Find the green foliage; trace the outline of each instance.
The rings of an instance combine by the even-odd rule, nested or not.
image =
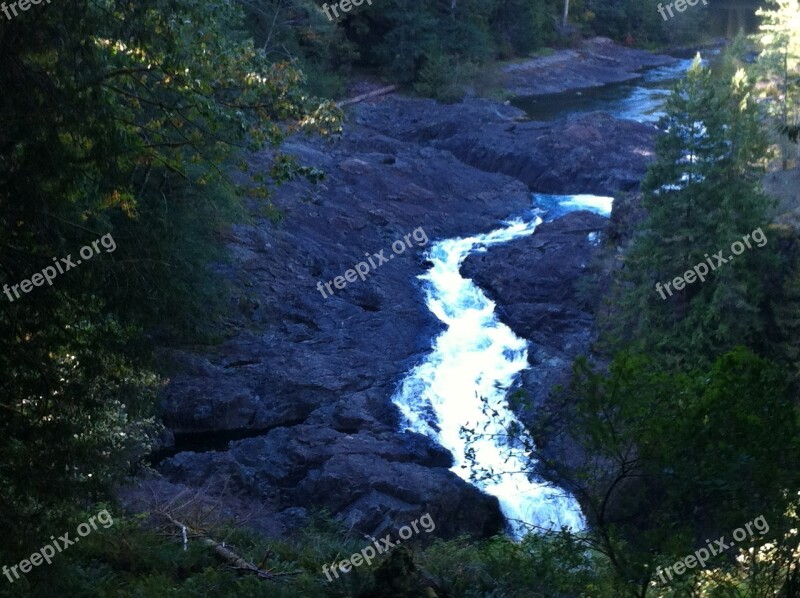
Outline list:
[[[769,246],[757,247],[755,243],[732,263],[722,264],[718,270],[710,272],[705,282],[697,281],[663,300],[655,285],[668,283],[721,250],[726,260],[731,254],[731,244],[768,223],[767,212],[772,203],[759,187],[766,147],[751,83],[742,70],[722,75],[723,84],[714,84],[710,70],[700,65],[699,58],[667,102],[667,115],[662,124],[666,132],[657,141],[657,160],[650,168],[642,187],[647,217],[638,234],[626,262],[627,279],[631,285],[624,313],[637,319],[630,328],[639,347],[661,354],[668,361],[694,363],[699,359],[706,363],[740,343],[761,350],[764,329],[769,325],[763,307],[766,284],[775,267]],[[621,328],[628,327],[628,316],[623,315]]]
[[[0,451],[0,496],[4,505],[0,522],[8,532],[7,554],[25,553],[43,534],[42,530],[50,521],[59,521],[73,509],[76,498],[99,496],[109,483],[120,478],[147,450],[156,428],[150,413],[154,399],[155,377],[125,358],[124,343],[132,334],[110,318],[103,319],[97,304],[88,300],[84,306],[60,305],[41,320],[42,312],[24,310],[13,306],[4,312],[3,332],[12,335],[5,343],[14,350],[0,352],[0,371],[4,372]]]
[[[327,97],[339,97],[345,92],[345,78],[350,72],[352,64],[358,59],[358,52],[354,44],[347,39],[344,29],[336,22],[331,22],[312,0],[252,0],[243,3],[248,29],[253,35],[255,44],[263,49],[268,57],[277,61],[293,59],[306,75],[304,84],[310,93]]]
[[[770,308],[774,316],[774,327],[769,331],[773,358],[787,365],[795,393],[800,381],[800,249],[797,232],[791,229],[776,229],[777,242],[783,249],[780,256],[780,269],[777,277],[780,282],[770,292]]]
[[[509,58],[515,55],[527,55],[548,43],[553,42],[554,34],[553,26],[555,8],[549,2],[531,2],[524,0],[507,0],[498,4],[492,18],[492,27],[501,58]]]
[[[482,62],[492,56],[493,50],[488,24],[492,5],[469,0],[459,3],[453,13],[445,2],[429,4],[400,0],[385,0],[378,9],[376,4],[354,17],[355,21],[352,26],[353,36],[359,46],[365,48],[361,52],[363,65],[383,69],[395,80],[406,84],[413,83],[426,63],[440,56],[445,60],[456,60],[467,62]]]
[[[270,56],[293,57],[308,76],[307,85],[310,91],[328,96],[341,95],[344,90],[344,77],[358,69],[366,69],[382,77],[413,87],[419,93],[451,102],[463,95],[463,80],[471,78],[471,68],[498,58],[505,59],[528,55],[548,44],[567,41],[555,34],[563,9],[563,0],[440,0],[424,3],[407,0],[379,0],[353,8],[332,22],[321,9],[325,3],[308,0],[248,0],[243,3],[248,16],[248,24],[258,46],[264,48]],[[629,0],[622,3],[606,0],[571,1],[571,21],[587,35],[605,35],[624,42],[631,36],[637,45],[691,42],[703,37],[707,12],[700,6],[666,24],[658,13],[656,0]]]
[[[198,540],[190,539],[184,552],[179,534],[166,534],[154,527],[146,513],[132,518],[115,515],[113,527],[99,529],[55,557],[51,565],[39,567],[10,586],[3,577],[0,594],[26,598],[46,598],[59,595],[92,598],[135,596],[142,598],[178,598],[194,596],[257,598],[382,598],[387,595],[396,598],[482,598],[489,596],[528,598],[532,596],[617,598],[624,595],[643,596],[627,580],[615,575],[611,557],[593,548],[589,536],[559,532],[530,535],[518,542],[500,536],[481,542],[463,538],[450,541],[438,540],[427,549],[409,544],[377,558],[371,565],[363,564],[329,583],[322,572],[322,564],[345,558],[366,545],[364,540],[347,536],[340,528],[320,515],[291,541],[273,541],[243,529],[216,528],[209,532],[240,556],[279,576],[276,580],[264,580],[233,570]],[[756,560],[743,551],[739,567],[724,563],[710,569],[702,578],[688,574],[674,586],[659,587],[646,595],[662,598],[688,595],[688,588],[696,584],[702,596],[727,596],[722,589],[733,586],[764,592],[743,595],[774,595],[784,579],[797,581],[798,532],[788,532],[758,550]],[[86,520],[97,509],[75,516],[60,533]],[[796,510],[788,512],[787,525],[797,528]]]
[[[528,535],[518,543],[501,536],[484,542],[471,542],[465,539],[448,542],[437,542],[424,553],[424,566],[436,582],[436,587],[442,589],[442,596],[471,597],[493,595],[510,597],[545,596],[610,595],[611,590],[608,563],[601,555],[588,549],[582,539],[567,533],[556,532]]]
[[[618,41],[625,41],[630,34],[636,44],[640,46],[687,43],[702,39],[709,17],[708,12],[701,3],[693,7],[688,7],[684,13],[673,11],[674,16],[665,21],[658,9],[659,4],[665,5],[670,3],[654,0],[585,0],[572,3],[571,12],[574,21],[581,25],[587,34],[607,36]]]
[[[690,553],[708,537],[720,537],[762,514],[770,524],[770,534],[761,543],[787,532],[792,525],[785,516],[787,506],[786,489],[800,486],[795,464],[800,454],[797,425],[799,412],[787,389],[785,374],[779,367],[741,348],[719,358],[708,370],[665,372],[649,358],[620,353],[605,373],[592,369],[584,359],[576,363],[574,382],[564,397],[570,408],[569,429],[584,458],[571,472],[559,472],[580,499],[592,527],[588,535],[591,542],[610,557],[617,580],[630,580],[634,587],[646,587],[657,564],[669,564]],[[542,421],[538,434],[553,434]],[[716,559],[715,564],[726,565],[725,559]]]
[[[420,71],[418,80],[414,85],[415,91],[424,96],[432,97],[443,102],[456,102],[464,96],[464,85],[476,74],[476,68],[471,64],[460,64],[454,59],[441,54],[434,54],[426,57],[424,65]]]
[[[761,48],[759,57],[758,70],[763,80],[763,95],[768,99],[767,106],[776,123],[777,128],[786,137],[782,145],[785,169],[790,155],[790,143],[797,144],[800,119],[800,5],[797,0],[769,0],[766,8],[760,8],[757,14],[762,18],[758,38]]]
[[[179,536],[166,535],[144,523],[147,516],[132,518],[115,517],[113,528],[97,530],[60,555],[46,568],[38,568],[13,585],[14,595],[23,598],[41,598],[57,595],[84,597],[136,596],[146,598],[197,596],[257,598],[333,597],[344,598],[422,597],[479,598],[487,595],[524,598],[537,595],[560,597],[580,595],[612,596],[608,565],[603,556],[587,549],[580,539],[561,533],[532,535],[517,543],[501,536],[485,541],[473,541],[463,538],[447,542],[439,540],[426,549],[409,543],[377,558],[371,565],[363,564],[329,583],[322,571],[322,565],[348,557],[368,544],[364,539],[349,537],[339,528],[319,516],[292,541],[272,541],[242,529],[214,529],[213,535],[241,556],[274,573],[292,573],[271,582],[232,570],[197,540],[190,540],[187,552],[182,549]]]
[[[783,527],[786,531],[782,534],[778,534],[769,542],[757,542],[755,547],[740,547],[736,552],[735,564],[727,561],[718,566],[710,567],[691,573],[669,585],[659,587],[651,594],[655,598],[678,598],[682,596],[699,596],[711,598],[764,597],[773,596],[796,596],[800,591],[800,538],[798,534],[799,521],[796,500],[787,509]]]
[[[366,4],[351,11],[337,25],[357,52],[350,64],[375,71],[380,75],[403,84],[417,85],[417,91],[450,100],[463,93],[457,87],[470,65],[480,65],[494,58],[529,53],[551,39],[553,30],[554,1],[530,3],[517,0],[443,0],[431,3],[421,3],[408,0],[377,0],[370,6]],[[444,69],[454,65],[457,72],[444,78]]]
[[[15,596],[42,597],[60,595],[80,597],[119,596],[162,597],[200,596],[281,597],[336,595],[323,592],[324,578],[320,579],[319,565],[305,551],[314,551],[313,539],[321,532],[309,530],[304,546],[267,542],[253,533],[239,529],[215,529],[214,534],[240,555],[257,563],[264,561],[263,568],[278,573],[299,570],[300,575],[284,578],[292,582],[266,582],[251,575],[241,575],[219,560],[208,546],[197,540],[190,540],[186,552],[182,549],[180,535],[164,534],[152,527],[146,514],[132,518],[115,516],[113,527],[96,531],[58,555],[52,565],[39,567],[14,584]],[[330,546],[336,536],[330,534],[326,538]]]
[[[150,365],[151,340],[173,341],[218,317],[219,291],[208,281],[209,260],[222,255],[214,234],[244,209],[228,173],[236,151],[269,148],[276,152],[286,133],[302,130],[335,133],[340,113],[329,103],[319,103],[302,90],[302,74],[289,63],[273,63],[243,34],[241,12],[231,3],[167,0],[121,3],[104,1],[45,4],[11,21],[0,19],[0,206],[0,285],[15,285],[52,264],[54,256],[77,256],[78,250],[110,232],[117,246],[58,276],[52,283],[5,304],[0,314],[0,370],[4,375],[0,411],[0,489],[5,507],[0,517],[15,553],[41,542],[41,530],[63,520],[81,501],[94,499],[129,471],[147,449],[156,430],[152,419],[158,382]],[[277,154],[270,169],[251,168],[243,191],[266,198],[270,185],[304,175],[317,179],[318,173]]]

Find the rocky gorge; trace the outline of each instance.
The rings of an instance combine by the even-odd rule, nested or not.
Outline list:
[[[273,201],[286,215],[279,224],[259,216],[255,202],[253,221],[226,232],[231,261],[218,266],[218,274],[234,287],[229,317],[233,333],[217,346],[162,350],[160,358],[171,370],[161,403],[167,433],[155,476],[141,483],[166,496],[191,487],[219,497],[226,514],[268,534],[283,535],[304,524],[310,513],[324,508],[347,527],[375,536],[428,512],[437,523],[437,537],[450,538],[464,533],[485,537],[504,528],[498,502],[451,473],[452,456],[425,436],[398,432],[399,414],[390,400],[402,378],[429,350],[440,325],[427,309],[417,276],[425,270],[425,246],[416,246],[325,299],[316,284],[335,279],[364,259],[421,227],[431,241],[490,231],[505,219],[531,209],[533,193],[614,195],[636,190],[652,158],[657,130],[653,125],[616,119],[605,113],[580,114],[549,122],[530,121],[520,109],[487,99],[469,98],[454,106],[393,94],[351,106],[342,139],[330,141],[295,136],[285,150],[327,173],[324,183],[291,182],[278,190]],[[522,375],[521,388],[541,404],[553,385],[566,380],[572,360],[590,348],[596,306],[582,290],[588,267],[601,249],[587,234],[605,230],[609,220],[589,212],[575,212],[541,225],[533,235],[467,259],[462,270],[495,300],[501,320],[530,343],[529,368]],[[670,58],[618,47],[594,39],[581,51],[508,71],[507,87],[530,95],[552,92],[555,79],[578,87],[577,78],[592,86],[636,77],[636,69],[669,63]],[[250,155],[251,166],[267,168],[269,155]]]

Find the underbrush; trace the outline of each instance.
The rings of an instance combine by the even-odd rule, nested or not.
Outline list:
[[[214,551],[199,538],[190,538],[184,549],[179,530],[157,527],[148,513],[135,517],[115,517],[115,526],[95,532],[55,557],[51,565],[43,564],[12,585],[4,579],[0,595],[39,598],[67,595],[71,598],[122,597],[152,598],[173,597],[309,598],[318,597],[355,598],[414,597],[465,598],[480,597],[577,596],[584,592],[602,595],[604,569],[587,553],[576,549],[570,537],[559,534],[529,537],[517,544],[502,536],[483,541],[461,538],[450,541],[439,540],[426,547],[410,543],[378,557],[372,564],[355,567],[329,582],[321,567],[346,559],[372,542],[348,533],[322,514],[317,516],[293,540],[270,540],[245,529],[216,529],[208,535],[275,578],[266,579],[238,570],[218,558]]]

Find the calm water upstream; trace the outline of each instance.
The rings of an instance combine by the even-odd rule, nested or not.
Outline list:
[[[663,106],[673,84],[681,78],[691,65],[693,59],[683,59],[670,66],[654,68],[645,72],[641,78],[629,82],[612,84],[590,89],[529,97],[523,97],[512,100],[513,105],[523,110],[534,120],[547,121],[565,117],[570,114],[597,111],[605,111],[618,118],[646,122],[656,122],[663,114]]]

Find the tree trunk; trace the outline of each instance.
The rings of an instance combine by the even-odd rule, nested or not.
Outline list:
[[[355,97],[350,99],[344,100],[337,103],[338,108],[348,105],[360,102],[367,99],[390,93],[400,88],[396,85],[391,85]]]
[[[569,9],[569,0],[565,0],[564,3],[564,8],[562,24],[562,29],[566,29],[568,23]]]
[[[789,43],[787,40],[784,55],[783,91],[784,95],[783,114],[783,120],[784,130],[788,129],[789,121],[789,72],[788,63]],[[784,171],[788,169],[789,151],[789,141],[788,136],[784,135],[782,168]]]
[[[243,558],[226,546],[209,537],[202,531],[196,530],[180,521],[176,520],[168,512],[161,513],[170,523],[186,532],[190,533],[194,536],[199,536],[202,543],[210,547],[216,555],[226,562],[231,567],[238,571],[254,574],[260,579],[273,580],[277,580],[285,576],[294,575],[301,572],[273,573],[263,569],[251,562]]]

